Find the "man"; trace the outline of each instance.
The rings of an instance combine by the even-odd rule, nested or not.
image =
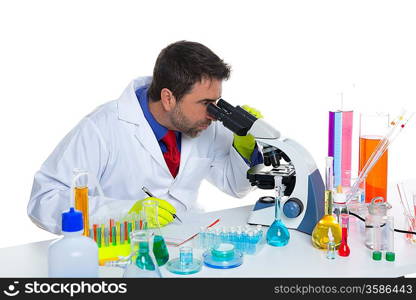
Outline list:
[[[222,81],[229,79],[230,69],[220,58],[204,45],[195,42],[182,41],[171,44],[160,52],[155,65],[153,76],[134,79],[118,99],[102,105],[86,117],[64,138],[35,175],[31,196],[28,207],[28,214],[34,223],[50,232],[59,233],[61,213],[73,205],[70,195],[73,168],[79,168],[87,170],[91,178],[96,178],[106,197],[90,197],[89,204],[90,215],[141,210],[142,201],[148,196],[140,189],[145,185],[159,200],[159,220],[162,226],[172,221],[176,212],[192,211],[195,207],[199,187],[202,180],[206,179],[224,192],[236,197],[243,197],[252,189],[245,175],[249,166],[261,162],[262,158],[252,136],[240,137],[235,136],[207,113],[207,105],[214,103],[221,97]]]

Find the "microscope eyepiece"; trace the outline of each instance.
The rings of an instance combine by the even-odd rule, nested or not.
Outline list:
[[[257,118],[249,113],[239,106],[234,107],[223,99],[219,99],[216,105],[210,103],[207,107],[207,110],[210,115],[217,120],[222,122],[224,126],[236,134],[240,136],[245,136],[250,129],[253,124],[257,119]]]

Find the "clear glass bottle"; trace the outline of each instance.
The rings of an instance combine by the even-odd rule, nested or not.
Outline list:
[[[160,225],[158,219],[158,202],[150,199],[143,201],[142,206],[143,229],[154,235],[153,252],[156,258],[158,265],[161,266],[167,263],[169,259],[169,254],[167,246],[163,237],[160,229]]]
[[[275,206],[275,221],[271,225],[268,230],[266,236],[268,245],[279,247],[287,245],[289,241],[290,237],[289,231],[282,221],[281,218],[281,198],[284,194],[282,183],[282,178],[278,176],[275,176],[275,189],[276,193]]]
[[[153,254],[150,250],[152,247],[154,236],[145,231],[134,231],[130,233],[131,247],[132,251],[128,259],[129,260],[126,266],[124,264],[125,270],[122,277],[129,278],[157,278],[162,277],[155,258]],[[119,266],[124,266],[120,264]]]
[[[371,202],[368,206],[368,214],[365,219],[365,245],[370,249],[374,249],[374,245],[375,243],[374,238],[376,234],[375,232],[375,228],[380,231],[380,237],[378,241],[380,249],[378,250],[385,250],[387,245],[384,236],[386,235],[385,230],[387,222],[387,211],[392,207],[388,202],[384,202],[384,199],[381,197],[376,197],[371,200]]]
[[[314,247],[322,250],[326,250],[328,246],[329,238],[329,230],[331,230],[336,248],[340,245],[342,236],[341,228],[337,220],[333,215],[333,157],[327,157],[326,162],[326,178],[325,203],[325,213],[321,220],[316,224],[314,229],[312,233],[312,243]]]
[[[337,186],[337,192],[333,194],[333,214],[336,218],[338,224],[342,224],[342,218],[346,217],[347,223],[347,229],[349,225],[349,211],[348,207],[346,203],[346,195],[343,191],[341,186]]]

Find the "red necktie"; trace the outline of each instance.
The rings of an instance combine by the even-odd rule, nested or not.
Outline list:
[[[167,148],[167,151],[163,153],[166,163],[173,177],[175,178],[179,170],[180,160],[180,153],[178,149],[176,137],[175,132],[171,130],[168,130],[166,134],[162,139]]]

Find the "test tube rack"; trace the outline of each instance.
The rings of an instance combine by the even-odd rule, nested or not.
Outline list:
[[[130,233],[136,230],[143,229],[138,214],[133,213],[125,216],[108,217],[97,219],[91,219],[93,225],[89,230],[89,237],[97,243],[98,248],[99,264],[104,265],[106,261],[117,260],[121,256],[127,256],[131,253],[130,244]]]
[[[196,241],[196,247],[205,250],[211,250],[213,249],[222,243],[229,243],[234,245],[235,249],[245,254],[253,255],[257,253],[261,247],[265,242],[262,226],[260,225],[253,227],[246,225],[243,229],[242,226],[216,228],[218,229],[210,228],[201,228]]]

